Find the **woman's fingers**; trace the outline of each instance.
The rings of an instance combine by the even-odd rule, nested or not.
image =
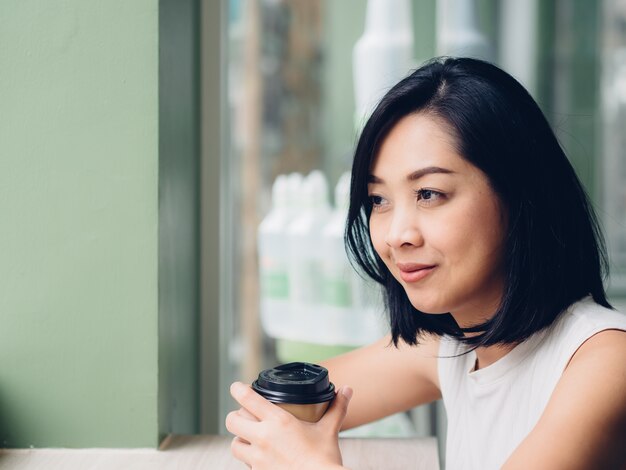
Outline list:
[[[345,417],[352,390],[346,387],[340,390],[322,420],[315,424],[302,422],[286,411],[268,401],[247,385],[236,381],[230,388],[233,398],[242,406],[239,410],[230,412],[226,418],[226,428],[236,436],[231,445],[232,454],[239,460],[254,468],[303,468],[302,462],[317,462],[309,468],[325,468],[326,463],[341,463],[341,455],[337,439],[337,433]]]
[[[229,431],[237,436],[231,443],[231,452],[235,458],[254,468],[281,468],[289,469],[304,468],[303,463],[311,464],[306,468],[326,468],[327,464],[336,464],[342,462],[336,432],[340,427],[346,412],[351,393],[351,389],[342,389],[334,399],[323,420],[314,424],[300,421],[291,414],[266,400],[245,384],[235,382],[231,387],[231,394],[242,408],[228,414],[226,418],[226,426]]]
[[[237,412],[243,418],[258,422],[258,419],[244,408],[240,408]]]
[[[251,469],[251,460],[252,446],[248,442],[237,436],[231,442],[231,452],[236,459],[244,463]]]
[[[246,427],[242,428],[238,420],[241,419],[255,423],[260,422],[255,417],[244,408],[239,408],[238,410],[232,412],[233,416],[226,416],[226,428],[234,434],[238,434],[234,431],[238,430],[248,433],[252,431],[250,427]],[[250,442],[240,436],[239,436],[246,444],[250,444]]]
[[[227,416],[225,422],[226,427],[229,432],[243,439],[248,443],[253,441],[254,439],[256,427],[260,424],[254,419],[250,419],[241,415],[239,411],[232,411]]]
[[[262,397],[253,390],[249,386],[239,382],[236,382],[231,385],[230,390],[232,397],[244,408],[256,418],[261,421],[273,416],[278,412],[283,411]]]
[[[329,408],[320,421],[320,424],[330,426],[335,432],[339,432],[347,413],[349,403],[353,394],[353,390],[349,387],[344,386],[338,391]]]

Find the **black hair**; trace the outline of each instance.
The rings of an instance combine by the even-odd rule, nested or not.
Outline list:
[[[345,237],[347,249],[352,261],[367,275],[382,286],[394,345],[400,338],[409,344],[416,344],[421,334],[451,335],[473,347],[517,343],[553,323],[562,311],[581,298],[591,295],[596,303],[612,309],[606,298],[603,281],[608,274],[608,262],[602,233],[587,194],[542,112],[528,92],[510,75],[490,63],[471,58],[434,58],[396,84],[381,100],[366,123],[359,138],[352,167],[350,201]],[[413,113],[425,113],[444,123],[454,138],[458,153],[485,174],[507,213],[504,259],[505,285],[500,305],[490,319],[481,324],[461,329],[450,314],[426,314],[413,307],[400,283],[393,277],[374,249],[369,235],[369,219],[372,208],[367,186],[372,165],[382,142],[393,126],[402,118]],[[464,336],[468,332],[479,333],[473,336]]]

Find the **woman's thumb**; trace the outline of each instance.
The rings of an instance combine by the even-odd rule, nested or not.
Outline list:
[[[348,406],[353,394],[352,388],[346,386],[342,386],[337,393],[329,408],[322,418],[322,421],[327,422],[332,422],[338,433],[339,429],[340,430],[347,413]]]

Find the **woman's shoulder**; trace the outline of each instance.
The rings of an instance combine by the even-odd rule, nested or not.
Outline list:
[[[621,468],[617,462],[624,462],[623,442],[626,437],[626,386],[626,321],[625,315],[594,303],[591,299],[584,299],[568,309],[559,320],[556,330],[561,332],[560,339],[562,358],[566,363],[563,371],[550,395],[549,401],[534,429],[515,452],[504,468],[525,468],[542,466],[553,468]],[[568,435],[567,439],[554,439],[554,436]],[[553,444],[547,449],[545,444],[548,440]],[[561,368],[551,367],[557,372]]]
[[[559,380],[539,421],[529,435],[515,452],[505,468],[528,468],[532,467],[559,468],[621,468],[626,460],[623,445],[626,434],[626,385],[626,330],[607,329],[594,334],[578,348]],[[555,439],[554,436],[567,436],[567,439]],[[552,442],[547,448],[544,442]]]
[[[564,318],[569,318],[574,321],[592,326],[596,325],[600,327],[606,324],[613,324],[616,326],[626,326],[626,316],[623,312],[605,307],[595,302],[591,296],[587,296],[571,305],[564,313]]]
[[[594,302],[589,296],[574,303],[559,315],[554,323],[537,334],[536,346],[533,351],[532,357],[534,362],[542,365],[542,369],[557,379],[571,361],[573,357],[589,339],[605,331],[626,331],[626,316],[622,313],[605,307]],[[605,336],[604,332],[601,337]]]
[[[573,304],[562,313],[548,330],[546,337],[545,346],[553,345],[566,352],[569,348],[571,356],[580,346],[590,338],[604,331],[613,330],[626,330],[626,315],[618,311],[603,306],[597,303],[590,297],[586,297]]]
[[[573,363],[581,361],[594,362],[596,367],[601,367],[605,364],[615,362],[615,367],[622,367],[626,373],[626,363],[623,359],[626,355],[626,315],[619,311],[610,309],[594,302],[589,296],[570,306],[565,316],[565,329],[570,336],[579,336],[580,343],[572,355],[567,367]]]
[[[549,370],[554,371],[561,387],[575,382],[574,388],[583,389],[580,381],[587,377],[589,381],[586,386],[596,387],[604,374],[622,370],[622,374],[626,379],[626,361],[622,358],[626,357],[626,315],[598,304],[588,296],[570,306],[549,330],[536,355],[536,360],[543,363],[545,373]],[[579,380],[572,380],[573,376]]]

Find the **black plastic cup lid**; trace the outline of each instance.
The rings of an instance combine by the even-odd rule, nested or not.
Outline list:
[[[259,375],[257,380],[253,382],[252,387],[255,391],[270,401],[276,403],[307,404],[321,403],[332,400],[335,395],[335,386],[330,382],[327,369],[319,365],[300,362],[293,362],[262,371]]]

